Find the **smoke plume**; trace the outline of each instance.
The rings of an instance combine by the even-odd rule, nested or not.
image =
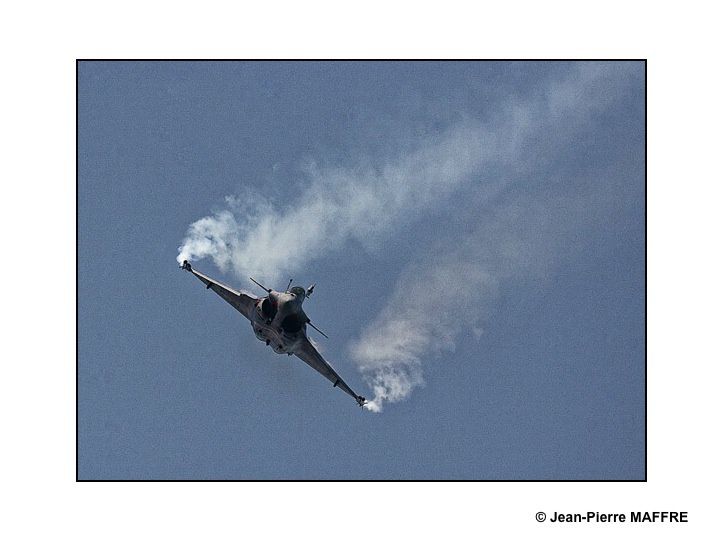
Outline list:
[[[424,384],[423,361],[455,349],[456,338],[461,334],[473,334],[478,338],[484,333],[483,325],[492,312],[502,288],[517,280],[543,281],[557,259],[560,243],[567,245],[569,233],[581,227],[585,209],[581,198],[559,197],[540,200],[524,196],[507,205],[499,205],[484,217],[466,238],[453,243],[441,238],[428,250],[429,256],[422,258],[403,271],[385,307],[349,347],[350,353],[374,394],[368,406],[370,411],[381,412],[385,403],[393,403],[407,398],[415,388]]]
[[[562,206],[554,215],[551,211],[558,203],[578,208],[582,201],[563,198],[540,200],[530,195],[533,171],[542,166],[595,116],[609,107],[625,92],[628,80],[637,75],[630,64],[575,63],[561,76],[522,100],[510,96],[483,122],[468,118],[441,134],[426,137],[388,163],[351,167],[304,167],[302,182],[304,188],[290,204],[278,205],[258,193],[226,198],[225,207],[191,224],[179,250],[178,261],[210,258],[224,272],[233,272],[239,277],[255,276],[271,283],[306,266],[310,261],[337,251],[354,240],[373,250],[406,224],[423,217],[429,209],[442,208],[452,196],[476,200],[481,208],[496,208],[484,214],[462,239],[438,237],[432,247],[402,274],[388,304],[349,346],[352,357],[375,395],[368,408],[379,413],[385,404],[408,398],[413,389],[424,384],[422,365],[426,359],[453,349],[459,333],[480,333],[501,287],[517,277],[541,276],[552,265],[554,249],[545,239],[562,236],[552,227],[563,227],[581,215]],[[567,216],[565,223],[556,216]]]
[[[226,208],[191,224],[179,250],[178,261],[211,258],[222,271],[232,271],[239,277],[254,275],[271,282],[321,256],[340,248],[352,238],[370,248],[389,233],[398,222],[405,222],[413,216],[421,216],[424,208],[441,204],[451,194],[467,183],[469,178],[494,151],[498,138],[477,126],[463,125],[437,137],[427,139],[415,150],[378,169],[368,166],[353,169],[306,167],[307,187],[291,205],[280,208],[259,194],[246,194],[241,197],[226,197]]]

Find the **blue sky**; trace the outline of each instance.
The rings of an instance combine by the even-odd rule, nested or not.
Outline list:
[[[644,65],[640,63],[162,63],[86,62],[79,70],[79,478],[301,479],[642,479],[645,467],[645,415]],[[359,410],[350,399],[296,359],[274,354],[254,337],[246,320],[176,265],[180,245],[196,260],[195,267],[234,286],[253,290],[250,275],[280,289],[291,276],[300,284],[319,284],[305,310],[332,339],[317,338],[325,356],[354,390],[375,400],[379,414]]]

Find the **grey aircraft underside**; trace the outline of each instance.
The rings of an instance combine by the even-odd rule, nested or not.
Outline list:
[[[258,297],[246,291],[233,289],[195,270],[186,259],[180,268],[191,273],[248,319],[257,338],[264,342],[279,354],[295,355],[332,382],[334,387],[338,387],[353,398],[361,407],[367,403],[366,399],[353,391],[322,356],[308,339],[306,333],[306,325],[310,325],[321,333],[310,321],[302,308],[303,301],[313,293],[314,284],[306,291],[301,287],[293,287],[283,292],[267,289],[251,278],[251,280],[266,291],[267,295],[263,297]]]

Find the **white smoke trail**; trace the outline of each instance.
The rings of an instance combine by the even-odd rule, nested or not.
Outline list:
[[[497,107],[491,122],[492,128],[476,121],[466,120],[443,134],[425,138],[411,151],[384,165],[349,168],[322,168],[310,166],[305,169],[307,189],[283,207],[277,207],[259,193],[226,198],[227,207],[192,223],[179,249],[178,262],[211,258],[223,272],[232,271],[241,278],[252,275],[272,282],[317,258],[339,248],[352,238],[371,249],[393,231],[396,225],[420,218],[428,208],[441,205],[452,195],[469,186],[472,177],[488,165],[518,167],[524,163],[516,157],[523,153],[529,141],[539,137],[535,151],[543,152],[542,144],[552,144],[553,139],[577,128],[592,110],[602,109],[614,99],[623,82],[623,64],[577,64],[565,78],[554,82],[525,102],[519,103],[511,97]],[[474,190],[486,190],[489,196],[504,184],[500,180],[472,186]]]
[[[556,258],[557,244],[563,240],[563,232],[581,223],[582,201],[563,198],[546,202],[524,198],[503,207],[488,216],[462,241],[452,244],[441,238],[428,251],[429,256],[414,263],[403,271],[385,308],[349,347],[350,353],[374,394],[367,409],[381,413],[385,402],[392,403],[408,398],[413,389],[424,384],[422,365],[423,358],[454,350],[456,337],[462,333],[472,332],[477,336],[483,335],[482,325],[490,314],[501,288],[514,279],[542,279]]]
[[[352,238],[370,247],[385,237],[395,224],[422,216],[423,209],[440,204],[451,194],[467,182],[471,174],[488,158],[497,156],[498,134],[493,135],[476,126],[462,125],[441,136],[427,140],[416,150],[376,170],[370,167],[351,169],[324,169],[312,165],[305,170],[309,179],[308,188],[290,206],[280,209],[261,196],[226,197],[227,208],[192,223],[179,250],[178,262],[210,257],[222,271],[232,270],[240,277],[251,275],[273,281],[311,260],[339,248]]]
[[[522,103],[509,97],[485,124],[468,119],[441,135],[425,138],[410,151],[383,165],[348,168],[306,167],[306,188],[289,204],[280,208],[258,194],[226,198],[227,207],[191,224],[179,250],[178,261],[211,258],[222,271],[234,271],[239,277],[254,276],[271,282],[354,240],[372,249],[402,225],[421,218],[429,208],[440,207],[457,192],[487,203],[562,147],[594,116],[613,104],[640,70],[631,64],[588,63],[571,65],[563,77],[550,82]],[[415,387],[423,384],[422,360],[429,351],[432,355],[453,348],[458,332],[478,329],[501,285],[522,269],[528,276],[543,269],[544,253],[532,260],[525,254],[533,252],[529,234],[516,232],[520,221],[511,226],[503,216],[485,220],[456,251],[447,250],[441,240],[427,261],[414,263],[412,270],[406,270],[388,305],[351,346],[351,353],[375,395],[369,408],[379,412],[385,403],[405,399]],[[477,176],[488,169],[507,173],[479,182]],[[466,289],[473,288],[484,301],[469,303]],[[506,207],[506,215],[513,215],[519,204],[518,199]],[[524,211],[543,215],[545,209],[527,205]],[[433,314],[432,325],[426,324],[428,312]],[[455,319],[460,312],[464,318],[459,325]],[[535,230],[544,230],[540,221]]]

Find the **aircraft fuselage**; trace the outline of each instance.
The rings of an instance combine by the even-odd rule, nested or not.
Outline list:
[[[257,338],[270,346],[277,354],[293,354],[295,347],[305,335],[305,324],[308,320],[301,306],[304,300],[304,295],[291,292],[284,292],[270,291],[268,296],[258,299],[251,314],[251,325]]]

